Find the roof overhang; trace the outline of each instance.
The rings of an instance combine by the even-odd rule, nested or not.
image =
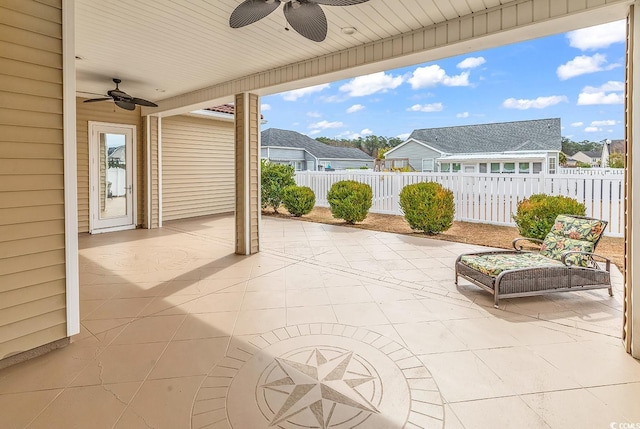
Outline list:
[[[500,153],[481,153],[459,154],[448,155],[438,158],[438,161],[443,162],[453,162],[476,161],[491,161],[498,160],[502,161],[509,160],[538,159],[543,160],[547,158],[549,152],[539,152],[535,153],[531,152],[522,153],[516,152],[504,152]]]

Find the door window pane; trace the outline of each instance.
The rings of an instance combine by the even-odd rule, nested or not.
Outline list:
[[[126,156],[126,136],[123,134],[100,133],[99,138],[99,142],[100,146],[99,150],[100,164],[99,175],[100,197],[100,219],[104,219],[125,216],[127,215],[127,200],[129,188],[127,182],[126,165],[127,161]]]

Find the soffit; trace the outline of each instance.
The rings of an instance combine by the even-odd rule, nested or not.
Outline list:
[[[388,40],[427,28],[506,5],[519,5],[532,2],[523,0],[371,0],[366,3],[345,7],[322,6],[329,23],[327,39],[320,43],[309,41],[292,30],[286,31],[282,7],[258,22],[240,29],[229,29],[228,21],[230,14],[242,1],[235,0],[76,0],[76,54],[84,59],[76,61],[77,91],[80,96],[94,96],[113,88],[111,77],[122,78],[121,89],[136,97],[157,101],[191,93],[205,88],[236,81],[244,77],[297,64],[317,58]],[[563,6],[566,11],[574,0],[543,0],[543,8]],[[341,33],[342,27],[355,27],[357,31],[352,37]],[[593,0],[592,4],[607,3],[622,4],[624,0]],[[378,66],[381,71],[385,65],[381,62]],[[296,81],[296,76],[291,76],[291,81]]]

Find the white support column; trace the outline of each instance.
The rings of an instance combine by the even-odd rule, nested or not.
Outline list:
[[[77,335],[80,331],[79,284],[78,238],[77,183],[76,132],[75,35],[75,21],[74,17],[75,9],[74,0],[63,0],[62,4],[63,52],[63,117],[64,155],[64,189],[65,231],[66,308],[67,336]]]
[[[146,221],[147,229],[151,229],[152,213],[152,168],[151,145],[151,116],[147,115],[145,120],[146,130],[146,161],[145,165],[146,173]]]
[[[157,169],[158,173],[158,228],[161,228],[163,224],[163,193],[162,182],[163,178],[162,167],[162,118],[158,117],[157,133],[158,149]]]

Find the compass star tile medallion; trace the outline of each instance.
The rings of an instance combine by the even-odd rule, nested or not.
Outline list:
[[[237,429],[277,428],[282,429],[315,428],[319,429],[424,428],[441,428],[443,424],[443,412],[440,394],[428,371],[416,357],[399,343],[365,329],[335,324],[311,324],[287,327],[259,336],[246,343],[235,340],[223,361],[211,371],[197,395],[192,418],[192,427],[225,427]]]

